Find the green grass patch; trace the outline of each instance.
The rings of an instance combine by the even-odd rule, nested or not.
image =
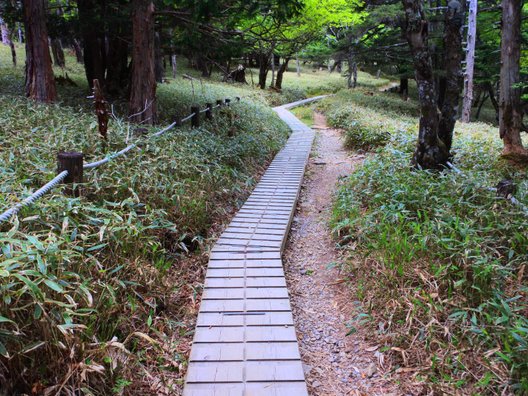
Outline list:
[[[351,147],[380,146],[371,142],[377,131],[390,131],[390,137],[340,187],[333,209],[332,224],[335,235],[352,256],[346,268],[353,275],[352,282],[363,301],[363,312],[351,326],[360,323],[373,328],[377,342],[381,341],[396,365],[414,367],[423,386],[435,392],[457,391],[466,394],[490,394],[499,391],[522,393],[528,391],[528,336],[526,266],[528,259],[528,215],[519,207],[487,190],[505,177],[513,178],[518,185],[517,198],[528,206],[528,185],[524,170],[513,168],[498,159],[501,147],[496,128],[483,123],[457,124],[454,141],[455,163],[464,171],[463,176],[454,172],[432,173],[410,169],[410,162],[417,134],[416,101],[405,102],[390,94],[366,95],[361,90],[343,92],[320,103],[331,123],[344,128],[347,139],[354,138]],[[367,137],[354,133],[355,123],[369,127]]]

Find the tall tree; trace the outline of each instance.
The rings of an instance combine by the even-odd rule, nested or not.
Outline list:
[[[501,49],[499,116],[499,128],[500,136],[504,144],[503,155],[508,156],[528,158],[528,151],[523,146],[520,134],[522,125],[521,90],[518,86],[520,82],[521,33],[522,0],[502,0],[502,24]]]
[[[457,0],[450,0],[445,15],[444,38],[445,89],[441,109],[441,114],[439,124],[438,136],[445,145],[448,152],[451,151],[453,132],[458,113],[460,96],[460,89],[462,82],[462,36],[461,31],[464,16],[462,4]]]
[[[431,55],[428,46],[428,23],[425,17],[421,0],[402,0],[406,19],[406,37],[412,53],[421,111],[418,140],[413,159],[414,164],[426,169],[438,169],[445,165],[449,158],[449,152],[446,145],[441,140],[438,135],[439,120]]]
[[[26,37],[26,96],[32,99],[42,102],[53,102],[57,99],[57,95],[48,44],[48,34],[46,25],[45,0],[23,0],[23,6],[24,22]]]
[[[155,9],[154,4],[151,0],[132,0],[133,10],[132,22],[133,26],[132,49],[132,74],[129,107],[130,121],[151,124],[157,122],[156,89],[155,66],[155,58],[154,49],[155,45],[154,14]]]
[[[477,0],[470,0],[468,19],[467,47],[466,54],[466,68],[464,76],[464,89],[463,110],[462,112],[461,121],[466,122],[470,122],[472,103],[473,105],[473,90],[474,86],[473,79],[474,75],[475,53],[477,26],[477,6],[478,8]]]

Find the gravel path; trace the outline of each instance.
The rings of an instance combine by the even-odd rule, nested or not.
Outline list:
[[[331,212],[332,198],[340,177],[347,176],[364,157],[344,151],[339,131],[326,128],[325,118],[316,112],[314,129],[317,133],[315,152],[309,162],[301,196],[285,253],[285,269],[292,302],[293,312],[308,386],[311,395],[385,395],[394,394],[390,385],[382,377],[377,364],[376,347],[366,343],[360,332],[347,336],[348,330],[345,323],[357,314],[354,309],[357,304],[351,288],[344,284],[338,269],[333,266],[342,260],[331,237],[328,222]]]

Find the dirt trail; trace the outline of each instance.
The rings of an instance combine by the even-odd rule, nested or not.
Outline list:
[[[332,265],[342,260],[331,237],[328,222],[331,211],[332,199],[340,177],[347,176],[364,157],[345,152],[339,131],[327,128],[324,116],[316,113],[314,129],[317,133],[315,154],[310,160],[285,254],[285,266],[295,322],[310,395],[390,395],[392,391],[378,370],[376,352],[372,346],[365,343],[362,336],[358,333],[346,336],[348,330],[344,323],[354,316],[355,297],[349,287],[340,282],[340,272]]]

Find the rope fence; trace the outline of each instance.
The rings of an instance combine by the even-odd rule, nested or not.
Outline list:
[[[83,175],[83,170],[88,170],[96,168],[108,163],[117,158],[125,155],[135,148],[139,148],[138,143],[133,143],[118,151],[113,153],[102,159],[89,163],[83,164],[83,154],[75,152],[59,153],[57,157],[59,165],[59,173],[50,181],[22,201],[0,214],[0,223],[7,221],[13,216],[17,214],[21,209],[34,203],[39,199],[61,183],[73,184],[74,183],[82,183]],[[205,113],[205,118],[209,120],[213,118],[213,110],[225,106],[230,106],[231,99],[227,98],[222,100],[217,100],[215,107],[212,103],[207,103],[205,109],[201,109],[197,106],[191,106],[191,114],[175,121],[159,131],[148,136],[148,139],[158,137],[178,126],[182,126],[191,120],[191,128],[200,128],[200,114]],[[236,96],[236,101],[238,102],[242,99]],[[75,190],[70,190],[75,194]]]

